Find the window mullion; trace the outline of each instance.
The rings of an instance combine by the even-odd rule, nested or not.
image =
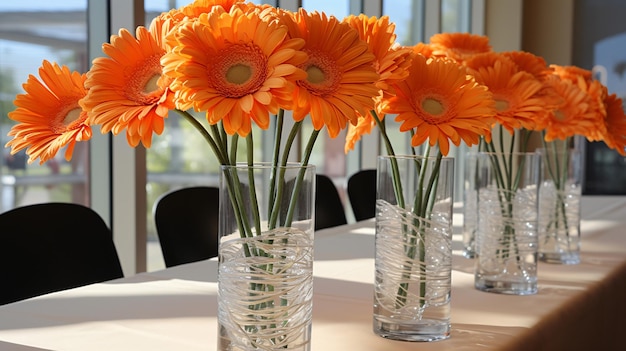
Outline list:
[[[104,135],[100,133],[94,133],[89,143],[89,181],[90,205],[103,219],[111,228],[111,206],[111,136],[107,134]],[[88,0],[88,8],[88,52],[89,62],[93,62],[93,59],[102,55],[101,44],[109,39],[109,20],[107,16],[101,16],[109,12],[109,2],[98,0]]]
[[[112,229],[115,242],[125,275],[130,275],[147,270],[146,255],[147,225],[145,216],[147,212],[146,195],[146,150],[141,146],[134,148],[129,146],[125,137],[121,135],[112,138],[111,170],[112,180],[111,184],[112,202]],[[111,10],[110,26],[112,34],[117,34],[120,28],[128,28],[133,34],[136,27],[145,23],[144,0],[110,0]]]

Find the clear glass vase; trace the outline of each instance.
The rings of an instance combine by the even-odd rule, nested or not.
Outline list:
[[[220,232],[218,286],[218,351],[285,350],[310,351],[312,314],[313,283],[314,193],[315,170],[313,166],[302,167],[298,165],[279,167],[263,164],[251,166],[223,166],[220,185]]]
[[[547,143],[546,148],[541,150],[543,163],[542,179],[539,194],[539,258],[542,262],[564,264],[576,264],[580,262],[580,202],[582,194],[582,154],[579,150],[571,148],[561,141]]]
[[[386,338],[408,341],[431,341],[449,338],[450,332],[450,315],[452,218],[454,165],[453,158],[444,158],[412,156],[380,156],[378,162],[378,175],[376,221],[375,285],[373,327],[375,333]]]
[[[498,153],[480,152],[477,159],[478,223],[476,242],[475,286],[478,290],[497,293],[523,295],[537,293],[537,253],[538,195],[540,160],[540,153]]]

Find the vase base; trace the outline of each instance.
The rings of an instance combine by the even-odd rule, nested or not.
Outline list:
[[[481,291],[493,293],[515,295],[531,295],[537,293],[537,282],[511,281],[506,281],[490,278],[492,277],[476,277],[475,282],[475,288]]]
[[[538,255],[539,260],[542,262],[554,264],[559,264],[572,265],[580,263],[580,256],[578,252],[560,252],[562,253],[554,252],[549,253],[543,252],[539,252]]]
[[[373,328],[375,334],[384,338],[401,341],[422,342],[428,342],[446,339],[450,337],[450,323],[440,320],[432,320],[424,319],[416,323],[399,323],[396,321],[391,322],[378,319],[375,316]]]

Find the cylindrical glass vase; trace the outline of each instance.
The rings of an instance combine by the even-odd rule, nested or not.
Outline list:
[[[576,149],[559,147],[560,142],[550,142],[545,149],[541,149],[543,164],[542,180],[539,192],[539,258],[542,262],[565,264],[576,264],[580,262],[580,203],[582,192],[581,182],[582,178],[582,153]]]
[[[496,153],[480,152],[477,157],[478,219],[478,225],[476,241],[475,286],[478,290],[497,293],[523,295],[537,293],[537,252],[538,194],[540,163],[540,153]]]
[[[314,192],[315,166],[290,165],[286,167],[276,167],[265,164],[252,165],[222,166],[220,186],[220,231],[218,285],[218,351],[287,350],[310,351],[311,335],[313,284]]]
[[[454,158],[446,158],[411,156],[382,156],[378,158],[375,251],[375,283],[373,327],[375,333],[386,338],[408,341],[431,341],[449,338],[450,333],[450,318],[452,215],[453,198]]]

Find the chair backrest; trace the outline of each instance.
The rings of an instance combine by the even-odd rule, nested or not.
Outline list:
[[[202,260],[217,256],[218,252],[219,191],[217,187],[200,186],[177,189],[163,195],[155,202],[153,213],[157,232],[165,264],[168,267]]]
[[[98,214],[90,208],[78,204],[68,203],[43,203],[16,208],[0,214],[0,279],[2,286],[0,290],[0,305],[48,293],[123,277],[123,273],[110,229]]]
[[[315,212],[315,230],[347,224],[347,221],[344,207],[336,187],[332,180],[328,176],[321,174],[316,174]]]
[[[355,173],[348,178],[347,189],[348,195],[353,213],[357,221],[375,217],[376,209],[376,197],[377,175],[375,169],[366,169]]]

